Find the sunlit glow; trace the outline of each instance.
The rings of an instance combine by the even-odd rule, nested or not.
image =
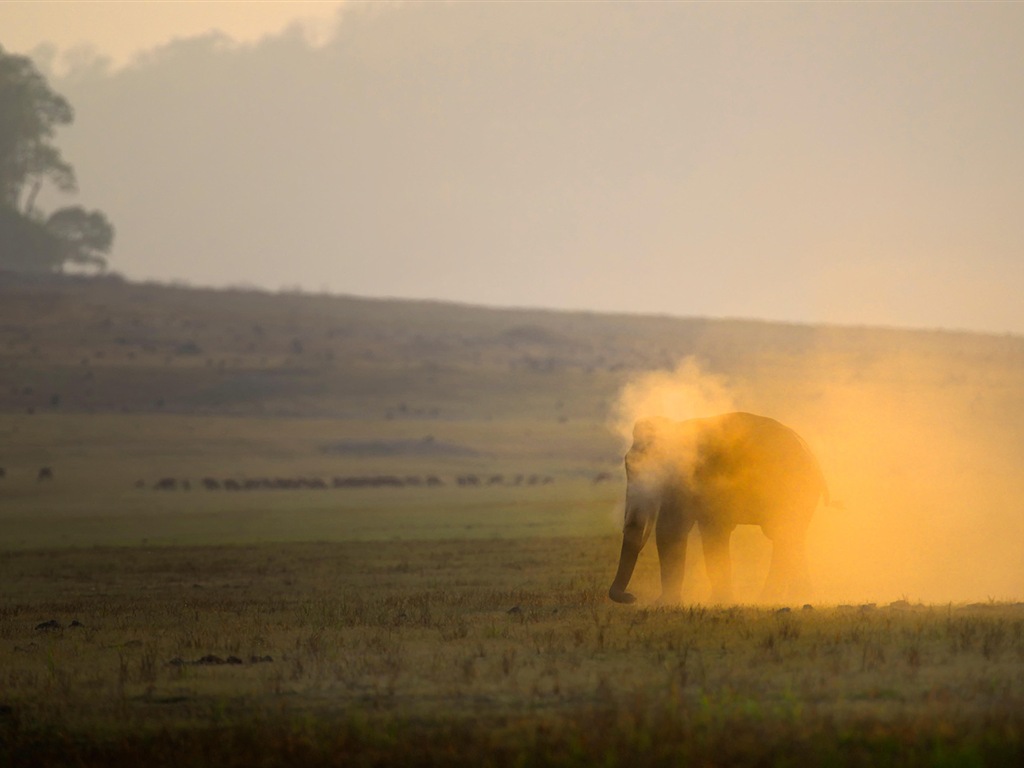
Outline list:
[[[814,378],[800,392],[777,392],[703,372],[695,360],[685,360],[673,371],[642,374],[625,386],[613,411],[612,425],[620,435],[635,419],[647,416],[696,417],[729,410],[755,411],[785,422],[805,438],[822,466],[833,503],[818,508],[808,534],[808,552],[816,602],[884,603],[902,599],[931,602],[1019,599],[1024,589],[1024,561],[1019,554],[1024,532],[1016,436],[995,407],[986,407],[986,390],[979,384],[969,385],[970,377],[942,371],[939,363],[897,357],[868,363],[856,369],[825,364],[824,359]],[[731,540],[737,600],[754,601],[768,567],[770,544],[755,526],[739,526]],[[683,600],[706,599],[707,582],[696,536],[691,536]],[[656,569],[648,568],[647,593],[657,596]],[[654,560],[653,546],[645,555]]]

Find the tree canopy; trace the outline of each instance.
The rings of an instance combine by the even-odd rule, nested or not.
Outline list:
[[[103,269],[114,238],[114,229],[102,211],[87,211],[80,206],[62,208],[48,216],[36,208],[36,197],[44,182],[52,183],[58,190],[69,193],[78,190],[74,170],[52,142],[57,127],[73,123],[74,111],[65,98],[52,90],[44,77],[28,57],[9,54],[0,46],[0,268],[22,271],[61,271],[67,265]]]

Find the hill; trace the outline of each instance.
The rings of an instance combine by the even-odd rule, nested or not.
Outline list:
[[[615,395],[638,371],[671,370],[684,358],[698,359],[703,370],[753,385],[764,401],[766,389],[820,395],[821,382],[841,374],[913,387],[976,384],[979,377],[1005,395],[1024,376],[1024,338],[967,333],[790,325],[767,322],[499,309],[436,303],[238,290],[216,290],[124,282],[114,279],[34,278],[0,274],[0,364],[8,384],[0,389],[0,412],[124,412],[350,418],[480,419],[507,416],[605,421]]]

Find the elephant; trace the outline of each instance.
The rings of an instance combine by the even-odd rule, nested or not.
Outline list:
[[[820,500],[829,503],[828,491],[820,466],[802,438],[795,431],[773,419],[748,413],[738,412],[678,421],[658,417],[638,420],[634,426],[632,445],[625,457],[627,487],[621,552],[617,571],[608,593],[613,602],[632,603],[637,599],[626,591],[639,554],[653,529],[659,558],[662,591],[659,604],[674,604],[680,602],[688,535],[695,524],[699,527],[714,603],[732,602],[730,536],[737,524],[759,525],[772,543],[772,559],[761,600],[774,603],[787,596],[804,598],[811,590],[805,550],[806,531]]]

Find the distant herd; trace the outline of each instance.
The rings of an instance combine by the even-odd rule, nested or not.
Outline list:
[[[445,481],[434,475],[409,475],[405,476],[389,475],[364,475],[360,476],[336,476],[330,479],[315,477],[269,477],[244,479],[203,477],[197,485],[209,491],[297,490],[317,490],[363,488],[440,487],[446,485]],[[529,474],[479,476],[475,474],[464,474],[454,477],[454,484],[461,487],[498,486],[528,486],[547,485],[555,482],[551,475]],[[161,491],[192,490],[191,480],[164,476],[151,485],[152,489]],[[144,488],[148,485],[146,481],[140,480],[136,482],[136,488]]]
[[[36,480],[39,482],[53,480],[54,476],[52,468],[48,466],[40,467],[36,474]],[[5,467],[0,466],[0,480],[5,479],[7,475],[7,472]]]

